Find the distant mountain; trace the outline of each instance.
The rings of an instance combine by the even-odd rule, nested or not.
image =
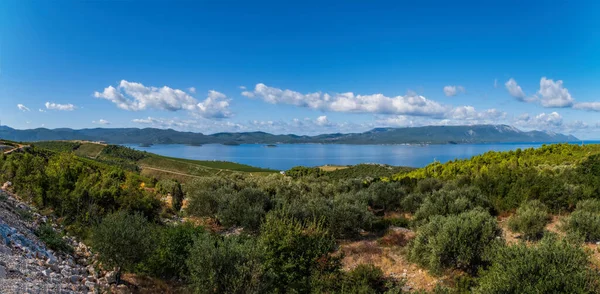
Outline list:
[[[208,135],[190,132],[181,132],[170,129],[142,128],[101,128],[74,130],[66,128],[54,129],[43,128],[23,130],[17,130],[4,126],[0,126],[0,138],[16,141],[78,140],[104,141],[115,144],[199,144],[219,143],[224,144],[242,144],[313,143],[366,144],[453,144],[476,143],[521,142],[563,142],[580,141],[576,137],[552,132],[534,131],[525,132],[508,125],[474,125],[470,126],[432,126],[401,128],[376,128],[366,132],[345,134],[337,133],[312,136],[286,135],[276,135],[263,132],[220,133]]]

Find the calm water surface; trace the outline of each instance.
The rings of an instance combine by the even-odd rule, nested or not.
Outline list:
[[[202,160],[209,160],[230,161],[259,167],[286,170],[294,166],[349,165],[364,163],[377,163],[401,166],[423,167],[436,160],[442,162],[457,159],[467,158],[493,150],[498,151],[514,150],[520,148],[540,147],[543,143],[500,143],[496,144],[427,145],[356,145],[334,144],[282,144],[275,147],[268,147],[258,144],[244,144],[237,146],[227,146],[219,144],[210,144],[199,146],[193,146],[173,144],[169,145],[154,145],[150,147],[143,147],[129,144],[125,146],[166,156]]]

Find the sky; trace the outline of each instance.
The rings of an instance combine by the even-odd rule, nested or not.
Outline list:
[[[276,133],[312,134],[365,131],[377,127],[411,127],[429,125],[508,124],[523,130],[541,130],[573,134],[583,139],[600,139],[600,4],[595,1],[189,1],[52,1],[2,0],[0,4],[0,118],[2,125],[20,129],[38,128],[155,127],[205,133],[256,131]]]

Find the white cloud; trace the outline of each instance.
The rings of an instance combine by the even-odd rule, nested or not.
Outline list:
[[[40,108],[39,110],[38,108],[38,111],[44,113],[42,112],[46,112],[46,110],[44,110]]]
[[[541,113],[533,117],[526,113],[521,115],[515,120],[514,125],[528,129],[554,130],[559,130],[563,125],[563,119],[561,115],[555,111],[551,113]]]
[[[196,93],[196,88],[194,87],[190,87],[189,89],[188,87],[188,92],[194,94]]]
[[[248,89],[245,87],[247,86],[239,86],[239,89],[244,90]]]
[[[449,108],[427,98],[412,93],[402,96],[388,97],[382,94],[362,95],[356,95],[352,92],[331,94],[318,92],[305,94],[290,90],[284,90],[264,85],[266,84],[258,83],[253,91],[244,91],[241,95],[251,98],[257,97],[269,103],[276,104],[288,104],[313,109],[326,111],[343,112],[408,115],[421,116],[440,116]]]
[[[31,110],[22,104],[17,104],[18,109],[24,112],[28,112]]]
[[[460,93],[464,93],[465,91],[464,87],[460,86],[452,86],[448,85],[450,86],[445,86],[443,89],[445,95],[449,97],[454,96],[455,96]]]
[[[46,109],[52,110],[65,111],[73,111],[76,107],[72,104],[60,104],[48,102],[46,102],[45,105]]]
[[[574,100],[567,89],[563,87],[563,81],[558,79],[555,83],[552,79],[547,79],[546,77],[542,77],[540,81],[540,90],[537,92],[540,97],[540,102],[542,106],[550,108],[561,108],[570,107],[574,105]]]
[[[516,98],[520,101],[524,101],[526,100],[526,96],[522,89],[513,78],[510,78],[505,84],[505,86],[508,91],[510,95]]]
[[[573,108],[576,109],[600,112],[600,102],[580,102],[582,103],[577,103],[573,105]]]
[[[316,120],[316,124],[320,126],[324,126],[329,125],[329,122],[327,116],[319,116]]]
[[[101,119],[97,121],[92,121],[93,124],[108,125],[110,124],[110,122],[106,120],[102,119]]]
[[[117,88],[110,86],[104,89],[103,92],[95,92],[94,97],[108,100],[116,104],[121,109],[132,111],[137,111],[149,109],[154,109],[170,111],[175,111],[186,110],[194,114],[207,118],[222,118],[231,116],[229,109],[229,99],[223,94],[216,91],[209,91],[208,96],[204,101],[198,102],[195,98],[183,91],[165,86],[160,88],[156,87],[147,87],[140,83],[130,82],[122,80]]]
[[[225,95],[219,92],[210,90],[207,97],[204,101],[197,104],[197,110],[192,112],[206,118],[223,118],[232,116],[229,110],[229,101]]]

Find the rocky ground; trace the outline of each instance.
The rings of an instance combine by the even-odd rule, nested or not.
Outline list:
[[[34,233],[39,226],[50,222],[56,231],[61,229],[49,218],[40,214],[33,208],[21,201],[14,195],[7,191],[10,185],[6,184],[0,190],[0,293],[130,293],[126,285],[116,285],[116,272],[101,270],[95,256],[91,252],[87,246],[72,237],[66,236],[62,238],[74,249],[72,254],[56,252],[48,248]]]

